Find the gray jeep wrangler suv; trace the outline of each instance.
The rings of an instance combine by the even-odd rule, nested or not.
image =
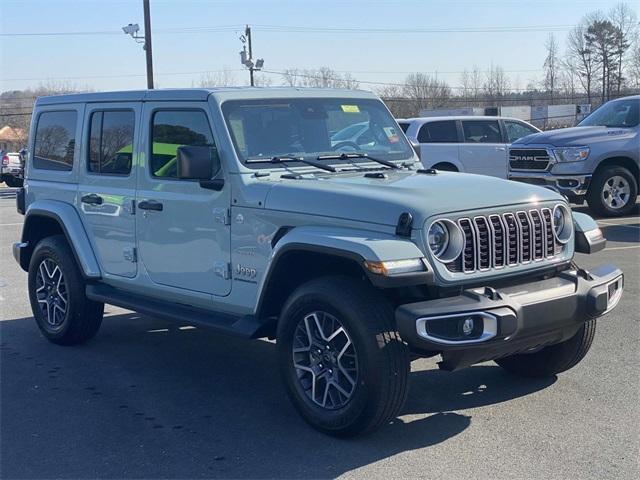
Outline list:
[[[592,218],[573,212],[561,196],[548,189],[487,177],[422,169],[414,151],[383,103],[371,93],[347,90],[231,88],[81,94],[38,98],[34,110],[24,188],[18,193],[18,210],[26,216],[21,241],[14,245],[14,256],[28,275],[28,289],[36,323],[47,340],[68,346],[93,338],[101,325],[104,303],[248,338],[275,338],[280,369],[291,401],[309,424],[330,435],[347,436],[373,430],[398,415],[406,396],[411,358],[441,355],[440,368],[453,371],[488,359],[522,376],[550,376],[574,367],[590,348],[598,317],[614,309],[623,292],[623,274],[609,265],[586,272],[572,262],[576,251],[591,253],[603,248],[605,241]],[[364,124],[368,132],[357,140],[336,140],[334,134],[353,124]]]

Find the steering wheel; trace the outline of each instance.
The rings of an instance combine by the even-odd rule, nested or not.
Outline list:
[[[331,148],[335,151],[358,151],[362,149],[359,145],[352,141],[344,141],[338,143]]]

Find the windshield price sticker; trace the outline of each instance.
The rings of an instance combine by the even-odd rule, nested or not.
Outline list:
[[[360,113],[359,107],[356,105],[341,105],[341,108],[343,112],[348,113]]]

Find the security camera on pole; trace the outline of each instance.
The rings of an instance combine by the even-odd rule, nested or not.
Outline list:
[[[122,27],[123,32],[129,35],[138,43],[142,43],[146,54],[147,87],[149,89],[154,89],[153,74],[152,51],[150,11],[149,0],[143,0],[144,20],[145,29],[144,36],[136,35],[139,31],[139,25],[130,23],[126,26]]]
[[[254,76],[254,71],[260,71],[264,64],[264,59],[257,59],[254,64],[252,53],[251,28],[247,25],[245,29],[245,34],[240,36],[240,40],[243,44],[243,49],[240,53],[241,64],[248,68],[250,73],[250,85],[255,87]],[[248,45],[248,51],[246,50]]]

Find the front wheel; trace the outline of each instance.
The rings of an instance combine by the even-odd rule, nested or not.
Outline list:
[[[537,352],[518,354],[495,360],[497,364],[509,372],[526,377],[549,377],[568,370],[572,368],[582,360],[590,349],[596,330],[596,319],[591,319],[584,323],[573,337],[563,342],[543,348]]]
[[[621,166],[611,166],[598,171],[594,177],[587,193],[587,200],[590,208],[598,214],[602,216],[621,216],[629,214],[635,206],[638,190],[638,184],[636,179],[632,173],[627,169]]]
[[[392,306],[380,295],[375,295],[373,288],[357,280],[346,277],[325,277],[305,283],[295,291],[285,305],[278,325],[277,342],[279,365],[289,397],[304,419],[315,428],[330,435],[345,437],[371,431],[388,422],[397,415],[406,398],[409,363],[408,349],[396,330]]]

